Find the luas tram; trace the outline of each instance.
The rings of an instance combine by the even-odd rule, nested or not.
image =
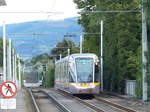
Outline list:
[[[87,53],[83,53],[81,54],[73,54],[64,58],[60,60],[55,63],[55,88],[63,90],[68,92],[72,94],[98,94],[99,92],[100,85],[99,78],[99,69],[98,62],[99,62],[98,58],[95,54]]]

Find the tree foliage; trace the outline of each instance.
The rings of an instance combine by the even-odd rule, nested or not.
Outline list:
[[[55,71],[54,66],[50,66],[49,65],[48,70],[46,74],[46,76],[45,83],[47,84],[45,84],[47,88],[48,87],[54,87],[54,77]]]
[[[54,70],[54,65],[53,61],[54,62],[53,58],[56,57],[58,60],[59,58],[59,54],[63,54],[62,55],[64,58],[67,54],[68,47],[70,49],[70,53],[74,53],[79,52],[79,50],[75,45],[75,44],[72,40],[66,39],[62,40],[62,41],[57,43],[56,48],[53,48],[50,53],[51,54],[45,53],[41,54],[37,56],[33,56],[31,60],[32,66],[33,64],[35,69],[40,69],[42,67],[43,69],[40,75],[40,77],[43,77],[43,86],[48,87],[53,87],[54,85],[54,74],[55,68]],[[41,65],[47,65],[48,69],[47,67],[47,70],[43,68],[46,68]]]
[[[72,54],[73,53],[78,53],[79,52],[79,48],[75,46],[75,44],[72,40],[68,39],[64,38],[66,39],[64,39],[60,42],[57,43],[56,47],[52,49],[50,55],[51,53],[52,57],[56,57],[56,59],[59,59],[60,53],[62,56],[63,57],[67,56],[68,53],[68,49],[70,49],[70,53]]]
[[[112,91],[123,92],[124,92],[125,84],[125,80],[129,80],[127,79],[141,81],[142,77],[141,70],[142,65],[141,62],[141,30],[142,32],[141,25],[141,13],[86,13],[86,11],[101,11],[122,10],[140,10],[141,0],[74,0],[74,1],[77,5],[77,7],[84,13],[81,13],[81,17],[80,17],[78,22],[84,27],[84,31],[86,32],[93,33],[100,32],[100,21],[103,20],[104,22],[104,83],[105,89]],[[84,38],[85,39],[84,44],[85,51],[83,52],[92,52],[98,54],[96,55],[100,55],[100,35],[85,35]],[[150,35],[150,30],[148,27],[149,37]],[[149,23],[148,26],[150,25]]]
[[[39,61],[42,65],[43,64],[47,63],[49,56],[47,53],[42,53],[44,54],[41,54],[37,56],[33,56],[31,60],[31,63],[34,65],[38,63]]]

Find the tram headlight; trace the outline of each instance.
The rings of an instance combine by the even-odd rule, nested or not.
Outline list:
[[[77,88],[81,88],[80,84],[75,84],[74,87]]]
[[[95,88],[95,85],[92,83],[90,83],[90,87]]]

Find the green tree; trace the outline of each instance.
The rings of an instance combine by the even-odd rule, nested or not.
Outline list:
[[[81,13],[81,16],[78,21],[84,28],[84,32],[95,33],[100,32],[100,21],[104,19],[104,86],[106,90],[118,92],[124,93],[125,84],[125,80],[136,80],[141,82],[142,77],[141,70],[142,65],[141,62],[141,13]],[[80,10],[84,12],[89,11],[102,11],[107,10],[105,11],[118,10],[141,10],[140,8],[141,0],[81,0],[74,0]],[[100,35],[85,35],[84,38],[85,39],[84,44],[85,51],[83,52],[92,52],[98,54],[96,55],[100,55],[99,49],[100,43]],[[148,35],[150,38],[150,28],[148,27]],[[149,18],[148,21],[148,25],[149,27],[150,20]],[[148,14],[148,18],[149,16],[150,14]]]
[[[62,56],[63,57],[67,56],[68,50],[69,48],[70,50],[71,55],[73,53],[78,53],[79,52],[79,48],[75,46],[75,43],[71,40],[64,38],[66,39],[64,39],[60,42],[57,43],[56,47],[52,49],[50,55],[51,53],[52,57],[56,57],[56,59],[60,59],[59,58],[60,53]]]
[[[41,54],[37,56],[33,56],[31,60],[31,63],[34,65],[38,63],[39,62],[42,64],[46,64],[48,62],[49,56],[47,53],[42,53],[44,54]]]
[[[46,87],[54,87],[54,77],[55,71],[54,66],[50,66],[49,65],[48,70],[46,74],[45,82],[46,84],[45,83]]]

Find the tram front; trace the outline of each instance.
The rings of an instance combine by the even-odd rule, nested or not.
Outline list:
[[[92,57],[77,57],[76,59],[75,57],[76,75],[76,83],[74,92],[77,94],[98,94],[99,92],[99,84],[100,86],[99,79],[99,75],[98,64],[94,58]]]

